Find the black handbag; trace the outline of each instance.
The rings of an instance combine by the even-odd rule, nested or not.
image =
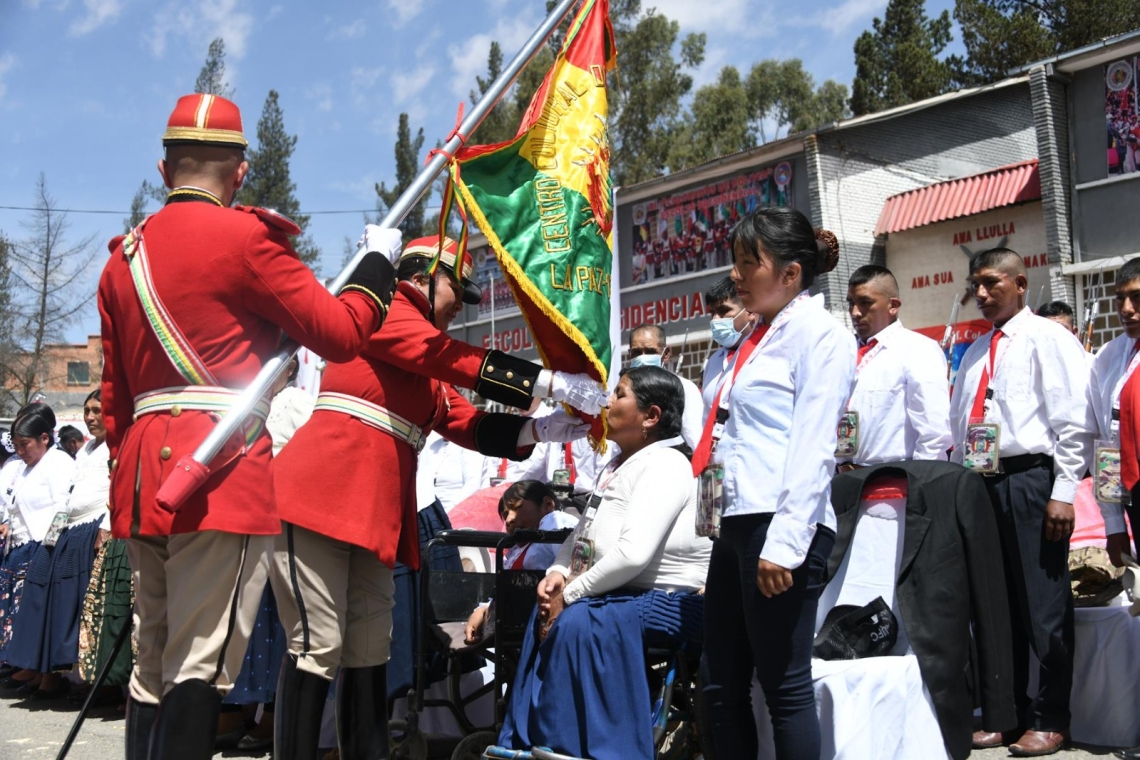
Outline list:
[[[827,660],[845,660],[886,655],[894,646],[898,637],[898,622],[890,608],[881,596],[862,607],[851,605],[838,605],[829,612],[813,644],[813,653],[816,658]]]

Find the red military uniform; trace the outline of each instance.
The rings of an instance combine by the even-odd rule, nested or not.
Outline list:
[[[351,395],[393,411],[424,429],[424,434],[433,429],[457,444],[492,455],[522,459],[530,452],[514,447],[525,418],[477,411],[452,385],[479,390],[483,395],[520,406],[530,405],[530,385],[539,368],[496,351],[488,351],[451,338],[428,321],[428,301],[410,282],[399,282],[384,328],[373,335],[363,355],[347,363],[329,364],[322,379],[321,391]],[[338,412],[318,410],[280,453],[274,464],[274,484],[283,521],[373,551],[389,568],[397,561],[418,569],[419,563],[415,477],[418,452],[412,446],[374,427]],[[369,464],[361,467],[359,456],[366,451]]]
[[[347,360],[358,353],[382,321],[395,274],[389,259],[377,250],[364,256],[339,299],[329,294],[300,262],[287,237],[300,232],[291,222],[264,210],[227,208],[248,170],[240,114],[236,104],[208,93],[180,97],[162,139],[167,152],[159,167],[170,190],[165,207],[111,246],[112,255],[103,272],[98,290],[104,364],[101,396],[112,464],[110,505],[114,535],[125,539],[135,595],[137,657],[132,673],[126,723],[127,759],[205,760],[212,756],[221,700],[237,678],[265,587],[267,558],[280,527],[272,492],[270,438],[253,418],[223,447],[197,491],[184,490],[180,508],[167,512],[155,497],[181,457],[190,456],[280,343],[282,332],[326,356]]]
[[[293,252],[285,233],[251,209],[231,209],[203,201],[168,204],[146,223],[145,236],[154,284],[174,321],[221,384],[234,389],[245,388],[276,349],[282,332],[331,360],[346,360],[358,354],[380,320],[375,304],[363,294],[348,291],[337,300],[325,290]],[[272,496],[270,474],[271,442],[263,433],[246,453],[225,466],[216,459],[213,476],[173,515],[156,505],[155,493],[181,455],[191,453],[214,426],[214,415],[203,411],[142,415],[134,422],[134,398],[144,392],[187,384],[167,356],[145,317],[122,250],[122,238],[116,238],[99,284],[104,369],[102,389],[107,439],[113,463],[111,494],[112,531],[116,537],[163,535],[209,530],[258,535],[278,534],[280,525]]]

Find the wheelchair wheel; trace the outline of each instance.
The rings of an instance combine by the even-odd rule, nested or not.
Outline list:
[[[429,753],[427,736],[417,728],[410,728],[407,722],[402,720],[390,720],[388,726],[390,741],[390,754],[391,760],[428,760]]]
[[[480,731],[467,736],[458,744],[451,755],[450,760],[481,760],[486,749],[495,744],[498,738],[498,734],[490,731]]]

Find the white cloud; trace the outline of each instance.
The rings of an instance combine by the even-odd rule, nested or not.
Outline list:
[[[81,36],[89,33],[109,22],[114,20],[121,12],[123,7],[121,0],[83,0],[83,5],[87,13],[82,17],[72,22],[69,28],[69,35],[74,36]]]
[[[361,37],[366,33],[368,28],[364,18],[359,18],[349,23],[341,26],[331,33],[330,37],[335,38],[351,39]]]
[[[815,24],[829,31],[836,36],[845,34],[850,31],[853,26],[861,22],[867,23],[875,14],[883,11],[887,4],[886,0],[845,0],[837,6],[823,13],[815,14],[812,18]]]
[[[527,14],[508,17],[500,17],[494,29],[486,33],[468,35],[463,42],[449,46],[448,52],[455,75],[452,79],[452,90],[455,95],[466,98],[475,84],[475,77],[485,75],[491,41],[498,41],[503,51],[504,61],[509,61],[538,26],[539,20]]]
[[[406,73],[397,73],[392,75],[390,81],[394,103],[401,104],[417,94],[427,86],[436,72],[434,66],[425,66]]]
[[[648,0],[642,3],[643,9],[656,8],[658,14],[679,22],[682,32],[699,31],[723,24],[732,24],[734,28],[742,31],[748,22],[749,11],[760,5],[749,0],[720,0],[701,2],[694,0]]]
[[[355,67],[351,70],[350,79],[350,90],[354,103],[358,106],[364,106],[369,102],[372,89],[385,71],[382,67]]]
[[[151,38],[151,46],[155,55],[161,57],[165,53],[168,37],[180,36],[192,43],[205,45],[214,38],[221,37],[225,40],[227,57],[241,58],[245,55],[248,38],[254,28],[254,15],[245,8],[246,0],[185,0],[166,4],[156,13]]]
[[[16,66],[16,58],[14,54],[10,52],[5,52],[0,57],[0,103],[2,103],[7,90],[7,86],[4,80],[5,76]]]
[[[420,14],[423,9],[425,4],[425,0],[388,0],[387,6],[389,11],[391,11],[391,23],[392,27],[397,29],[402,27],[415,17]]]
[[[317,108],[321,111],[331,111],[333,106],[332,89],[327,83],[319,83],[308,88],[305,94],[307,98],[314,101]]]

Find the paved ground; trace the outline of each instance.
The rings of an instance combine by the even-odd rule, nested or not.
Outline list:
[[[7,760],[21,760],[25,758],[54,758],[75,719],[78,710],[65,700],[48,704],[42,704],[11,700],[0,700],[0,758]],[[95,709],[83,726],[68,756],[70,760],[110,760],[123,757],[124,729],[123,714],[113,707]],[[1066,750],[1054,756],[1060,760],[1084,760],[1090,758],[1112,758],[1110,749],[1090,747]],[[1004,748],[976,752],[971,756],[980,760],[995,760],[1010,756]],[[219,753],[216,757],[268,757],[264,754],[241,754],[234,752]]]

